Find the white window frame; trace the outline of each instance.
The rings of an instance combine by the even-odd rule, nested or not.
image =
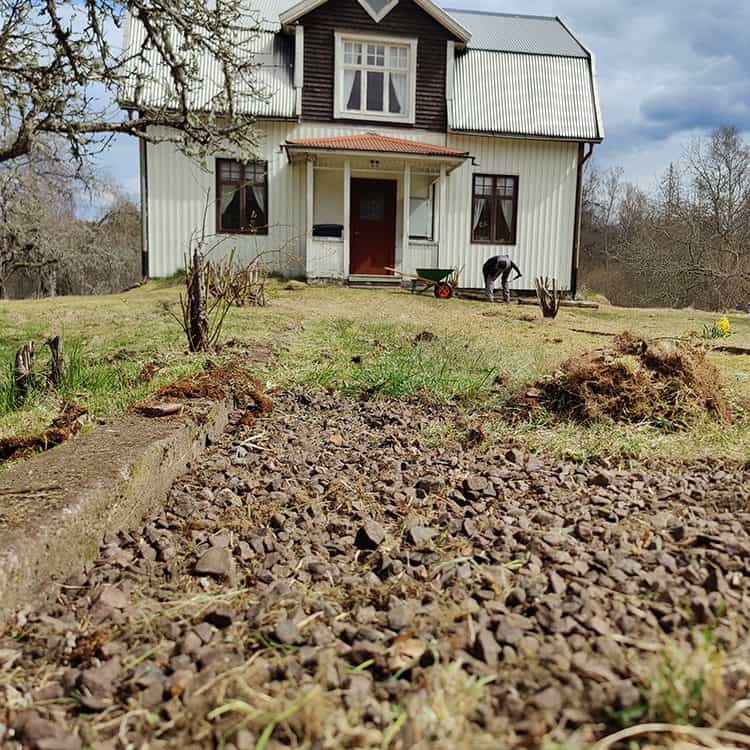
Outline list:
[[[415,124],[416,104],[417,39],[412,38],[406,38],[376,35],[369,35],[357,34],[335,31],[335,67],[334,118],[339,119],[352,119],[411,124]],[[371,44],[405,46],[409,49],[409,66],[406,72],[409,77],[408,87],[409,99],[407,111],[401,115],[388,112],[356,111],[346,110],[343,105],[345,95],[344,88],[344,41],[366,44]],[[366,102],[366,76],[362,75],[362,102]],[[388,73],[388,66],[379,70]],[[359,69],[367,70],[366,66]]]

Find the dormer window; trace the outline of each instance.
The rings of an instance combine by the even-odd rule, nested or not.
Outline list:
[[[416,40],[393,39],[336,33],[336,80],[335,117],[371,120],[383,120],[414,123],[414,105],[416,86]]]

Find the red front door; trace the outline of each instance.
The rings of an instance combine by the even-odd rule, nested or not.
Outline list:
[[[387,266],[392,267],[395,262],[396,216],[396,182],[392,180],[360,179],[351,179],[350,233],[350,273],[383,275],[392,273],[385,270]]]

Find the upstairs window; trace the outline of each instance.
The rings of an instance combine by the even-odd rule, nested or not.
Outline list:
[[[471,239],[473,243],[494,244],[516,244],[517,207],[518,203],[518,177],[499,175],[474,175],[473,180],[472,211],[472,230]]]
[[[414,123],[416,40],[402,41],[336,34],[336,89],[335,116],[342,118],[389,120]]]
[[[216,159],[216,172],[217,216],[216,225],[218,233],[241,233],[268,234],[268,208],[267,161],[256,161],[245,163],[228,159]]]

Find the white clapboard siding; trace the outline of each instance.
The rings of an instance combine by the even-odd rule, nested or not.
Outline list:
[[[439,254],[439,267],[464,267],[460,280],[461,286],[478,288],[483,286],[482,267],[484,260],[494,255],[505,254],[511,255],[525,276],[510,286],[519,289],[532,289],[535,276],[550,276],[557,279],[562,289],[569,289],[571,277],[577,175],[578,143],[535,140],[521,140],[451,134],[447,146],[468,151],[475,157],[476,163],[467,162],[449,176],[447,188],[447,236],[441,239]],[[474,173],[519,176],[518,216],[516,246],[471,244],[472,177]]]
[[[532,289],[534,276],[545,275],[557,278],[562,289],[568,288],[571,275],[578,147],[576,143],[486,137],[378,127],[380,133],[456,148],[471,153],[477,162],[468,161],[448,175],[444,231],[438,249],[412,244],[406,251],[401,247],[402,175],[390,172],[387,177],[398,181],[396,264],[410,271],[422,265],[463,268],[461,286],[482,287],[481,267],[486,258],[503,252],[512,255],[524,273],[524,278],[514,284],[514,288]],[[268,160],[269,236],[226,235],[215,256],[224,255],[234,248],[241,259],[250,260],[262,251],[270,268],[292,274],[329,276],[343,258],[343,244],[327,247],[317,270],[315,258],[305,258],[305,172],[303,164],[291,165],[281,145],[287,138],[336,136],[372,130],[372,126],[264,121],[257,125],[262,137],[256,158]],[[206,232],[215,233],[215,181],[213,160],[208,160],[206,170],[183,155],[171,144],[147,145],[149,274],[154,277],[169,276],[184,267],[185,254],[189,251],[191,233],[200,231],[206,204]],[[472,193],[471,173],[518,175],[519,181],[517,244],[513,246],[475,245],[470,240]],[[344,173],[321,173],[317,183],[322,186]],[[342,259],[331,259],[331,248],[341,247]],[[318,210],[327,203],[318,198],[315,205]],[[326,221],[337,217],[324,211]],[[216,156],[233,157],[231,151]]]

